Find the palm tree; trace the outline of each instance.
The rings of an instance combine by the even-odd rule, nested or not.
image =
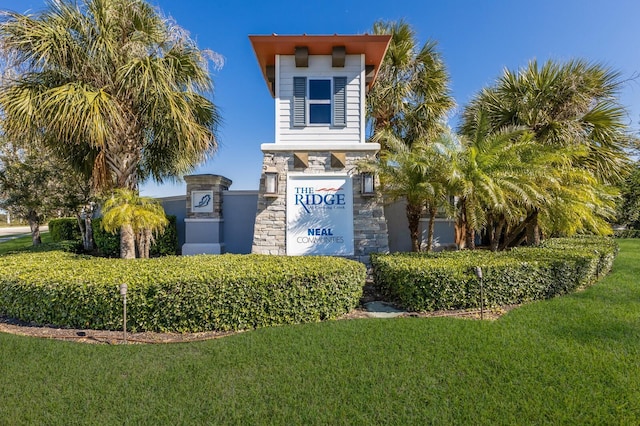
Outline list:
[[[476,232],[490,227],[489,238],[492,249],[496,250],[503,235],[518,217],[522,215],[525,207],[535,205],[540,196],[540,191],[535,178],[544,175],[544,170],[534,166],[532,155],[536,148],[531,133],[522,128],[508,127],[498,132],[491,132],[487,117],[483,111],[479,111],[474,127],[467,128],[468,135],[460,135],[463,147],[456,165],[455,193],[457,197],[456,242],[460,248],[474,249]]]
[[[540,208],[539,219],[541,229],[549,235],[569,236],[580,232],[584,232],[602,235],[608,235],[612,233],[610,222],[615,219],[615,208],[619,190],[609,185],[603,185],[589,170],[578,168],[571,168],[561,171],[560,183],[550,189],[544,208]]]
[[[408,144],[387,129],[379,132],[373,140],[385,140],[387,148],[381,155],[380,159],[371,163],[361,165],[361,169],[376,172],[380,177],[381,191],[389,202],[394,202],[404,198],[406,202],[406,213],[413,252],[419,252],[421,247],[420,220],[425,210],[429,213],[429,225],[427,238],[426,251],[430,251],[433,245],[433,239],[435,219],[438,209],[449,207],[450,183],[453,179],[453,164],[452,159],[457,148],[453,143],[453,138],[442,138],[436,141],[429,143],[424,140],[414,141]]]
[[[381,21],[374,23],[373,34],[388,34],[392,36],[387,52],[378,72],[376,83],[367,97],[367,114],[374,134],[386,128],[402,127],[410,132],[432,139],[437,138],[443,130],[443,118],[455,104],[450,92],[448,75],[444,62],[436,49],[438,44],[430,39],[419,49],[414,30],[403,20],[396,22]],[[412,125],[407,127],[405,117],[412,115]],[[407,139],[419,139],[415,137]]]
[[[553,145],[582,145],[591,148],[609,147],[608,157],[601,159],[609,170],[599,178],[606,176],[613,180],[620,172],[620,167],[626,163],[627,155],[621,155],[630,137],[626,134],[625,111],[617,102],[618,91],[621,85],[620,74],[599,64],[592,64],[579,59],[562,64],[549,61],[540,67],[536,61],[531,61],[527,67],[517,72],[505,70],[494,86],[483,90],[465,110],[463,129],[472,122],[477,109],[483,109],[487,113],[492,129],[498,129],[506,125],[524,126],[533,131],[538,142]]]
[[[535,60],[519,72],[506,71],[494,86],[483,90],[464,111],[461,133],[468,135],[473,133],[480,115],[488,121],[489,133],[499,132],[510,126],[519,126],[531,132],[540,150],[555,157],[556,168],[547,167],[546,184],[537,181],[540,186],[547,186],[548,193],[536,203],[527,206],[523,219],[507,239],[513,243],[526,228],[528,245],[537,243],[541,238],[540,215],[545,215],[547,219],[559,218],[558,211],[553,215],[543,210],[563,205],[568,209],[581,210],[576,203],[578,198],[573,197],[573,202],[556,203],[559,195],[568,195],[567,191],[557,191],[558,185],[570,185],[576,175],[589,172],[595,180],[591,186],[618,184],[628,172],[629,162],[625,149],[629,140],[624,121],[624,110],[617,102],[617,92],[621,84],[619,74],[601,65],[576,60],[561,64],[550,61],[540,67]],[[598,190],[584,198],[585,202],[595,196],[600,207],[591,209],[609,216],[608,191]],[[592,221],[586,221],[592,223],[588,227],[603,229]],[[585,175],[576,181],[583,182],[590,179]],[[555,225],[550,227],[551,222],[547,221],[548,229],[555,229]]]
[[[392,36],[388,50],[379,70],[376,84],[367,97],[367,114],[373,133],[372,140],[380,142],[382,147],[379,166],[384,196],[391,200],[406,199],[406,208],[413,251],[420,251],[419,222],[426,208],[430,216],[427,250],[431,249],[433,241],[433,230],[435,215],[439,207],[444,205],[446,189],[442,157],[433,143],[448,131],[444,120],[448,111],[455,105],[449,89],[449,77],[442,59],[436,49],[437,43],[430,40],[419,49],[414,30],[405,21],[391,22],[379,21],[374,24],[373,34],[388,34]]]
[[[215,104],[201,94],[212,88],[208,70],[209,52],[200,50],[186,32],[169,20],[163,18],[144,0],[61,0],[49,2],[46,10],[36,15],[24,15],[8,12],[0,25],[0,43],[11,64],[21,72],[18,77],[4,85],[0,91],[0,105],[4,114],[4,131],[14,139],[28,139],[28,135],[38,134],[50,145],[66,151],[78,151],[80,162],[91,170],[92,182],[98,190],[106,191],[111,188],[137,189],[140,182],[150,177],[159,181],[185,174],[213,154],[216,147],[215,132],[220,120]],[[122,232],[122,244],[126,246],[125,253],[133,251],[133,239],[129,232]]]
[[[119,230],[130,234],[137,244],[139,257],[148,259],[150,246],[153,237],[164,230],[168,223],[164,210],[159,202],[151,197],[140,197],[136,191],[125,189],[118,189],[104,202],[102,225],[105,231],[115,233]],[[127,245],[123,245],[121,239],[121,258],[136,258],[136,251],[131,251]]]

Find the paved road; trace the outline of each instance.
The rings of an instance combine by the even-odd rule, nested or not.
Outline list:
[[[6,240],[18,237],[18,236],[27,235],[31,233],[29,226],[20,226],[18,227],[0,227],[0,241],[6,241]],[[43,232],[48,231],[48,226],[41,226],[39,231]]]

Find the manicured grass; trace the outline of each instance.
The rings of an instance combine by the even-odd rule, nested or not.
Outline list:
[[[0,254],[4,254],[8,252],[27,248],[32,246],[32,239],[30,235],[27,235],[16,238],[11,239],[7,241],[0,243]],[[51,240],[49,232],[42,232],[41,235],[41,239],[43,243],[47,243],[51,242]]]
[[[388,320],[350,320],[262,329],[213,341],[167,345],[96,346],[0,334],[0,424],[488,424],[640,424],[640,240],[620,240],[621,250],[611,275],[584,292],[522,306],[497,321],[479,321],[444,318],[411,318]]]

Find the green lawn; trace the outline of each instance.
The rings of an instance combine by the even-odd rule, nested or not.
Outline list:
[[[640,240],[623,240],[612,274],[585,292],[524,306],[493,322],[442,318],[411,318],[387,320],[351,320],[263,329],[212,341],[185,344],[109,346],[61,342],[0,334],[0,424],[440,424],[640,424]]]
[[[0,243],[0,255],[8,252],[30,247],[32,244],[32,239],[30,235],[26,235],[8,240]],[[49,232],[42,232],[41,235],[41,239],[43,243],[51,242],[50,236]]]

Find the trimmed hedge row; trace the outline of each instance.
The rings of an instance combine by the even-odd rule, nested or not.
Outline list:
[[[640,230],[638,229],[628,229],[626,230],[622,230],[614,231],[614,237],[617,238],[640,238]]]
[[[48,222],[48,227],[52,242],[58,242],[70,240],[82,241],[82,236],[79,227],[78,222],[76,218],[56,218],[58,219],[53,219]]]
[[[29,322],[66,327],[117,330],[122,328],[122,302],[119,290],[120,283],[127,283],[128,330],[134,331],[185,332],[237,330],[276,325],[319,321],[334,318],[358,305],[367,273],[363,264],[339,258],[315,257],[288,257],[249,255],[166,257],[144,260],[129,260],[98,258],[54,251],[37,253],[16,253],[2,257],[0,265],[0,314]]]
[[[595,237],[582,237],[569,239],[551,239],[538,248],[520,248],[505,252],[494,253],[482,250],[432,253],[406,253],[386,255],[377,254],[372,256],[375,281],[385,294],[405,309],[416,311],[429,311],[445,309],[465,309],[480,307],[480,282],[473,269],[477,266],[482,268],[485,306],[495,306],[513,304],[548,298],[567,293],[594,283],[599,277],[609,272],[617,251],[617,245],[611,238]]]

